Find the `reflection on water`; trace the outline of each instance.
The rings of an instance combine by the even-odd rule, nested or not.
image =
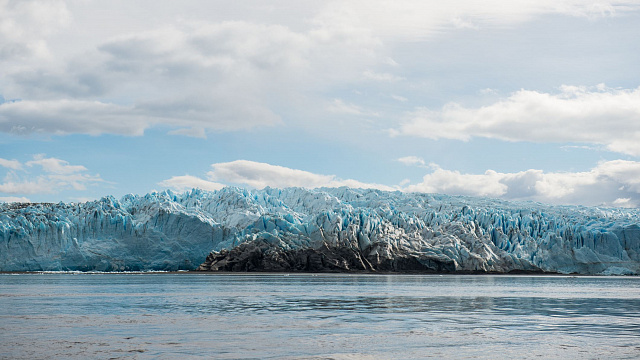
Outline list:
[[[182,356],[190,358],[315,358],[356,359],[469,357],[474,358],[612,358],[640,358],[640,278],[508,276],[327,275],[239,274],[158,274],[0,274],[0,358],[173,358]]]

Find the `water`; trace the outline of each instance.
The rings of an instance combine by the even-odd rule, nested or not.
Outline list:
[[[173,358],[258,359],[328,359],[519,358],[640,358],[640,277],[625,277],[374,275],[325,275],[160,273],[156,274],[0,274],[0,357],[13,359],[86,358],[169,359]]]

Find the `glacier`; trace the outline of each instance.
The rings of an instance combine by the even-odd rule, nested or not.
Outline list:
[[[182,193],[166,191],[141,195],[127,195],[118,200],[110,196],[84,203],[32,204],[0,203],[0,271],[146,271],[153,270],[270,271],[411,271],[503,273],[520,271],[612,275],[636,275],[640,273],[640,212],[636,209],[549,205],[531,202],[513,202],[496,199],[345,188],[302,189],[296,188],[251,190],[232,187],[212,192],[196,189]]]

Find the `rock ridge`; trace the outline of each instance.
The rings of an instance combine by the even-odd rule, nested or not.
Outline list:
[[[198,267],[196,271],[249,272],[367,272],[430,273],[450,273],[455,272],[455,265],[453,261],[443,261],[425,256],[419,256],[396,253],[392,258],[381,258],[377,256],[365,256],[371,249],[361,250],[348,247],[337,247],[324,243],[318,248],[310,248],[287,250],[266,241],[259,240],[243,244],[230,250],[225,249],[218,252],[210,253],[204,263]]]

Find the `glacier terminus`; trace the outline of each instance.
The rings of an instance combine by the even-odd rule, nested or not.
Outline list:
[[[30,204],[0,204],[0,271],[144,271],[159,270],[252,271],[330,271],[480,273],[538,272],[616,275],[640,274],[640,212],[634,209],[547,205],[531,202],[513,202],[495,199],[345,188],[302,189],[296,188],[251,190],[228,187],[214,192],[195,189],[184,193],[154,192],[143,196],[127,195],[120,200],[110,197],[84,203]]]

